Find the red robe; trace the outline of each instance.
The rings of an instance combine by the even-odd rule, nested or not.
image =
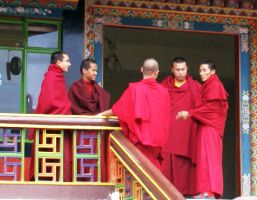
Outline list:
[[[79,80],[73,83],[69,91],[69,98],[71,102],[71,108],[72,114],[81,115],[94,115],[109,109],[110,98],[110,94],[108,93],[102,88],[95,82],[95,81],[91,83],[93,84],[88,86],[86,82],[82,79]],[[106,151],[105,153],[106,148],[105,143],[106,139],[105,134],[107,133],[105,133],[101,135],[101,148],[100,146],[101,152],[101,179],[102,181],[106,181],[107,177],[106,166]],[[91,131],[89,133],[87,130],[86,134],[95,135],[96,135],[96,133]],[[80,134],[78,134],[77,139],[78,142],[80,139]],[[78,152],[81,153],[86,152],[82,149]],[[95,144],[95,149],[97,149],[96,146],[96,141]]]
[[[48,70],[45,75],[44,79],[42,83],[38,102],[37,107],[35,110],[35,114],[58,114],[67,115],[71,114],[70,107],[71,109],[71,104],[68,98],[67,90],[66,89],[64,75],[62,69],[58,66],[54,64],[50,64]],[[71,181],[72,173],[71,169],[72,163],[72,136],[70,132],[65,131],[64,140],[64,181]],[[29,131],[29,138],[34,140],[34,131]],[[34,158],[31,165],[32,169],[34,173]]]
[[[200,83],[194,80],[189,76],[186,77],[186,81],[183,85],[179,87],[175,86],[175,78],[171,75],[162,81],[162,85],[168,89],[170,97],[171,107],[171,119],[170,123],[172,128],[171,127],[169,138],[162,151],[162,154],[164,158],[163,165],[163,172],[165,176],[169,179],[180,192],[185,195],[194,195],[195,193],[193,185],[195,181],[194,177],[195,163],[195,143],[196,139],[197,123],[194,119],[190,118],[183,120],[176,120],[176,116],[179,111],[185,110],[189,110],[195,107],[200,95],[200,91],[201,87]]]
[[[35,111],[35,114],[62,114],[66,115],[71,114],[71,104],[68,98],[63,72],[61,68],[53,64],[52,63],[49,67],[41,86],[41,89],[38,102],[37,107]]]
[[[156,167],[160,168],[159,155],[160,150],[164,145],[167,141],[168,136],[170,129],[170,104],[169,95],[167,91],[164,87],[157,83],[155,79],[148,78],[135,83],[130,83],[128,87],[124,92],[118,101],[113,105],[112,110],[114,114],[118,116],[122,129],[124,133],[132,143],[141,147],[142,145],[146,146],[149,153],[145,151],[143,152],[156,166]],[[156,149],[159,149],[159,152],[157,153]],[[150,155],[153,151],[154,155]],[[151,147],[153,148],[151,151]]]
[[[189,114],[194,118],[200,122],[197,137],[196,178],[196,193],[205,192],[214,192],[217,197],[221,196],[223,192],[223,183],[222,160],[222,139],[224,131],[225,123],[227,115],[228,105],[227,101],[228,95],[221,82],[215,73],[208,80],[203,83],[201,93],[201,100],[196,108],[189,111]]]

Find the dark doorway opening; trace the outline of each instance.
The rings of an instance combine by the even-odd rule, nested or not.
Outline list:
[[[144,59],[150,57],[154,57],[159,62],[160,68],[160,74],[158,78],[159,81],[170,74],[170,63],[175,56],[183,56],[188,60],[189,72],[194,78],[199,80],[198,70],[199,64],[202,60],[209,59],[214,61],[217,66],[217,72],[226,89],[229,93],[229,109],[223,141],[223,163],[224,185],[224,191],[223,198],[230,199],[236,197],[239,192],[237,189],[239,179],[237,176],[239,169],[237,165],[238,156],[236,152],[239,148],[236,142],[239,136],[237,125],[239,121],[238,116],[239,106],[237,98],[238,98],[238,73],[238,39],[236,35],[222,34],[202,32],[174,31],[168,31],[153,29],[149,29],[125,27],[118,27],[104,26],[103,34],[104,42],[104,48],[103,75],[104,87],[112,96],[112,104],[116,101],[130,82],[141,80],[140,68]]]

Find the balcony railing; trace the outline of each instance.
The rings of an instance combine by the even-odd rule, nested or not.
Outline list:
[[[87,181],[92,182],[96,181],[101,182],[101,161],[100,163],[101,154],[100,147],[105,141],[102,140],[103,136],[112,130],[121,130],[116,118],[100,119],[95,117],[66,115],[36,115],[14,114],[0,114],[0,136],[1,140],[0,147],[0,176],[0,180],[19,181],[28,181],[33,178],[36,181],[56,181],[63,182],[63,168],[68,166],[64,165],[64,144],[67,137],[72,141],[72,152],[73,166],[69,166],[73,171],[72,182],[83,181]],[[33,145],[28,145],[26,136],[29,131],[35,134]]]
[[[0,183],[5,184],[19,183],[24,184],[42,183],[47,184],[59,183],[65,185],[63,172],[65,172],[65,153],[67,134],[72,142],[72,167],[72,178],[69,184],[75,185],[82,182],[95,183],[99,183],[103,180],[101,166],[101,158],[105,157],[105,161],[107,168],[107,179],[104,181],[116,184],[116,189],[120,194],[120,199],[184,199],[184,198],[151,162],[140,153],[122,134],[117,118],[113,117],[105,118],[100,118],[93,116],[53,115],[17,114],[12,114],[0,113]],[[33,132],[35,136],[33,142],[27,139],[28,132]]]

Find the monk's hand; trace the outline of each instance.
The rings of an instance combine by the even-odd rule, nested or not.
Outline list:
[[[101,113],[94,115],[98,117],[103,117],[103,114]]]
[[[177,113],[176,118],[177,119],[187,119],[189,115],[190,114],[186,111],[181,111]]]
[[[96,116],[101,117],[106,116],[104,117],[112,116],[115,114],[111,111],[113,110],[111,109],[104,111],[96,115]]]

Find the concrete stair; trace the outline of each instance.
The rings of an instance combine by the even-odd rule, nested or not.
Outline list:
[[[66,183],[59,185],[55,184],[53,185],[37,183],[32,184],[28,184],[22,183],[24,184],[0,184],[0,199],[65,199],[98,200],[112,200],[111,196],[114,191],[114,185],[108,184],[101,184],[103,183],[92,185],[73,185]]]

